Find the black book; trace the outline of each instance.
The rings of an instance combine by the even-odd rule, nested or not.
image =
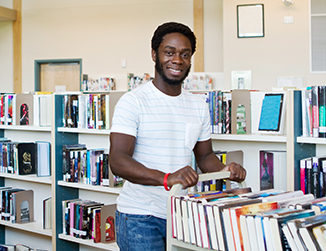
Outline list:
[[[36,170],[37,160],[36,162],[37,156],[37,144],[33,142],[24,142],[18,144],[18,164],[19,162],[18,171],[18,175],[36,174]]]

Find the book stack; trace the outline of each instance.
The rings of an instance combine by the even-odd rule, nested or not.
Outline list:
[[[52,111],[52,97],[51,92],[34,92],[30,93],[20,93],[16,94],[15,105],[16,108],[15,113],[16,114],[15,121],[15,125],[23,125],[42,126],[49,127],[52,123],[52,113],[48,111]]]
[[[115,218],[116,204],[109,205],[105,205],[102,203],[90,200],[73,199],[75,200],[68,200],[62,201],[63,211],[63,233],[67,235],[73,236],[77,238],[86,239],[92,239],[96,243],[102,242],[103,243],[109,242],[115,240]]]
[[[313,86],[301,89],[302,111],[302,137],[313,137],[326,138],[326,108],[325,110],[326,104],[326,86],[316,85],[318,86]]]
[[[238,251],[269,250],[325,250],[326,238],[324,234],[326,227],[326,197],[317,199],[311,194],[305,194],[301,191],[286,192],[282,190],[275,189],[271,189],[255,192],[244,192],[244,187],[239,189],[227,190],[218,192],[190,193],[186,195],[174,195],[170,197],[171,201],[171,213],[172,237],[178,240],[195,245],[199,247],[215,250],[234,250]]]
[[[10,221],[11,223],[15,223],[30,222],[34,221],[33,206],[34,195],[33,194],[33,190],[27,190],[19,188],[5,187],[1,187],[0,192],[1,220]]]
[[[35,174],[40,177],[47,176],[51,176],[50,169],[51,171],[50,162],[50,142],[41,141],[31,142],[13,142],[9,139],[5,138],[0,138],[0,172],[5,173],[17,174],[22,175]]]
[[[109,116],[109,94],[65,94],[63,100],[63,127],[89,129],[109,129],[110,125]]]
[[[110,170],[109,165],[109,158],[108,149],[87,149],[86,144],[77,144],[73,145],[63,145],[62,153],[63,155],[63,181],[70,182],[74,182],[92,185],[99,185],[103,186],[118,187],[123,185],[123,179],[119,177],[114,175]]]
[[[116,82],[115,78],[109,77],[103,77],[95,79],[91,78],[86,74],[83,74],[82,89],[84,91],[90,91],[101,92],[113,90],[116,90]]]
[[[213,85],[213,81],[211,77],[209,77],[206,73],[205,75],[199,74],[193,73],[195,74],[192,74],[185,79],[183,83],[183,88],[186,90],[211,90]]]
[[[0,125],[15,125],[16,123],[16,94],[6,93],[0,93]]]
[[[315,156],[306,158],[300,160],[300,189],[305,193],[311,193],[317,198],[326,196],[326,156]]]
[[[128,73],[127,76],[127,90],[130,91],[136,88],[149,81],[153,79],[148,73],[144,73],[142,77],[136,76],[132,73]]]

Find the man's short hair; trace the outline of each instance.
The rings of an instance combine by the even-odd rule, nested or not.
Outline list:
[[[151,46],[154,51],[157,52],[160,45],[164,36],[171,33],[180,33],[187,37],[189,40],[191,44],[192,50],[192,54],[195,52],[196,48],[196,39],[195,35],[189,27],[183,24],[175,22],[168,22],[158,26],[153,35],[151,42]]]

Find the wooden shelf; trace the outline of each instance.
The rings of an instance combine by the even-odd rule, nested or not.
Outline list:
[[[326,138],[322,138],[308,137],[297,137],[297,143],[315,144],[326,144]]]
[[[73,188],[86,190],[98,192],[114,194],[119,194],[122,189],[122,187],[119,187],[115,188],[103,186],[95,185],[89,185],[80,183],[70,182],[58,181],[58,185],[60,186],[69,187]]]
[[[101,130],[97,129],[87,129],[73,128],[59,127],[58,130],[60,132],[74,133],[85,134],[93,134],[108,135],[110,134],[110,130],[102,129]]]
[[[51,132],[51,127],[32,126],[28,125],[24,126],[25,125],[0,125],[0,129],[11,130],[28,131],[33,131],[40,132],[44,131],[47,132]]]
[[[59,234],[59,239],[66,240],[68,241],[77,243],[92,247],[105,250],[115,251],[119,251],[119,247],[117,246],[116,242],[108,243],[94,243],[94,241],[92,240],[76,238],[75,237],[63,234]]]
[[[11,179],[13,179],[25,181],[37,183],[47,184],[51,185],[52,181],[51,180],[51,176],[45,177],[39,177],[36,175],[21,175],[6,173],[0,173],[0,177]]]
[[[186,242],[179,241],[176,239],[172,238],[171,241],[171,245],[175,247],[178,247],[183,248],[188,250],[201,251],[207,251],[208,249],[200,247],[197,246],[189,243],[184,243]]]
[[[0,21],[15,21],[17,18],[17,11],[12,9],[7,8],[0,6]]]
[[[9,227],[18,229],[29,232],[39,234],[45,236],[52,237],[52,229],[43,229],[42,224],[43,223],[37,222],[18,223],[11,223],[10,221],[0,220],[0,224]]]
[[[213,140],[218,140],[237,141],[242,141],[261,142],[272,142],[285,143],[288,141],[287,140],[286,136],[282,135],[259,134],[211,134],[212,141]]]

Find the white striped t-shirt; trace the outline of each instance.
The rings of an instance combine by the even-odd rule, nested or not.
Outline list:
[[[204,141],[210,139],[210,124],[208,107],[203,98],[194,94],[184,91],[178,96],[170,96],[165,94],[156,88],[151,81],[123,95],[116,105],[113,117],[111,132],[127,134],[136,137],[136,143],[133,158],[144,165],[148,168],[155,169],[168,173],[172,173],[187,165],[191,165],[191,157],[193,148],[197,141]],[[168,193],[163,186],[146,186],[136,184],[126,181],[120,194],[117,200],[117,207],[120,212],[132,214],[153,215],[157,217],[166,219],[167,203]]]

